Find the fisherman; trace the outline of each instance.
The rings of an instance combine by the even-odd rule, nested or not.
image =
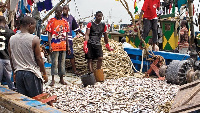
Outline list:
[[[74,32],[78,32],[80,33],[84,36],[86,35],[80,30],[78,25],[75,19],[72,15],[69,14],[69,4],[68,6],[67,4],[63,6],[63,18],[66,19],[69,24],[69,28],[70,30],[68,34],[68,39],[69,45],[71,52],[72,53],[68,55],[67,53],[66,57],[67,59],[71,59],[70,60],[72,67],[73,74],[78,75],[79,75],[79,74],[76,69],[75,62],[75,60],[73,50],[73,43],[72,30],[76,31]]]
[[[51,68],[52,82],[48,85],[52,86],[55,84],[54,75],[59,75],[60,79],[59,83],[64,84],[62,85],[67,85],[66,81],[65,83],[63,77],[65,74],[65,65],[66,51],[67,51],[69,55],[71,52],[69,46],[67,36],[68,38],[69,29],[69,25],[67,21],[63,18],[62,17],[63,8],[60,6],[58,6],[55,11],[55,17],[50,19],[48,22],[48,26],[47,24],[46,29],[48,31],[48,35],[49,49],[51,53],[51,61],[52,63]]]
[[[104,36],[104,40],[106,48],[110,51],[112,51],[112,50],[108,43],[108,39],[106,31],[107,31],[107,28],[105,24],[101,22],[103,14],[101,11],[97,11],[95,17],[95,21],[92,21],[88,23],[86,33],[84,44],[84,45],[83,49],[86,55],[85,55],[87,60],[88,58],[88,64],[89,70],[92,74],[93,71],[92,60],[97,58],[98,59],[97,64],[97,70],[94,70],[98,73],[101,69],[103,57],[103,54],[101,42],[102,33]],[[102,74],[104,73],[99,73]],[[101,72],[103,72],[102,70]]]
[[[14,32],[6,27],[6,21],[4,16],[0,16],[0,39],[1,43],[0,52],[0,83],[4,78],[7,83],[10,90],[11,89],[15,89],[14,85],[11,80],[12,69],[11,68],[9,57],[8,48],[8,44],[11,36],[15,34]]]
[[[46,83],[48,81],[48,77],[45,70],[43,60],[41,56],[40,49],[40,40],[38,36],[33,35],[36,26],[36,22],[34,18],[27,16],[23,18],[22,18],[20,22],[21,24],[20,28],[21,32],[14,35],[10,38],[9,47],[10,60],[13,72],[16,76],[15,76],[17,91],[18,92],[29,97],[33,97],[38,95],[42,93],[43,91],[43,86],[42,82]]]
[[[143,15],[143,34],[142,36],[144,40],[148,35],[151,28],[153,33],[152,39],[153,43],[153,50],[155,50],[155,46],[157,41],[157,26],[158,18],[156,13],[156,9],[159,10],[160,4],[160,0],[145,0],[142,8],[140,13],[140,17],[136,25],[141,24],[141,19]]]

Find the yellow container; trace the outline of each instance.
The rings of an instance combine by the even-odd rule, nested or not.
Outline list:
[[[98,82],[103,82],[104,80],[104,78],[103,69],[96,69],[94,72],[95,78],[97,83]]]

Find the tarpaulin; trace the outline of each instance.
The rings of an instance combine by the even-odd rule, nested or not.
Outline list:
[[[178,11],[180,11],[180,9],[183,4],[187,4],[187,0],[178,0]]]
[[[26,0],[21,0],[21,4],[19,1],[20,5],[21,13],[25,14],[26,13],[26,9],[24,5],[24,1]]]
[[[38,11],[42,11],[42,10],[46,9],[46,11],[51,10],[53,6],[52,7],[52,3],[51,0],[46,0],[42,2],[39,2],[37,3]]]

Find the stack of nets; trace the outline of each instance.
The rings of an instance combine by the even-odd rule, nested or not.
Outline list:
[[[133,76],[134,72],[132,68],[132,64],[133,65],[128,55],[124,50],[121,43],[119,42],[117,42],[111,39],[109,39],[109,45],[115,50],[113,51],[109,52],[105,46],[104,39],[103,37],[101,40],[101,41],[103,52],[103,59],[102,68],[104,72],[105,77],[108,78],[117,78],[127,76]],[[76,67],[79,72],[79,73],[84,74],[88,72],[88,66],[87,61],[85,58],[85,54],[83,50],[83,46],[84,38],[82,37],[75,37],[73,41],[74,54],[75,58],[75,63]],[[71,66],[70,61],[68,58],[66,61],[66,68],[72,67]],[[93,63],[93,68],[96,69],[97,65],[97,60],[94,60]]]

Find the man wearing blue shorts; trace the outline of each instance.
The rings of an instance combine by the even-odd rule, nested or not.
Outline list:
[[[72,15],[68,14],[69,10],[69,6],[66,4],[67,5],[63,6],[63,18],[66,19],[69,24],[70,33],[69,31],[68,35],[68,39],[69,45],[71,52],[71,54],[67,54],[66,57],[68,60],[69,58],[72,65],[72,68],[73,74],[78,75],[79,75],[79,74],[76,69],[75,64],[75,60],[73,50],[73,43],[72,30],[76,32],[80,32],[84,37],[86,35],[80,30],[78,25],[76,21]]]

